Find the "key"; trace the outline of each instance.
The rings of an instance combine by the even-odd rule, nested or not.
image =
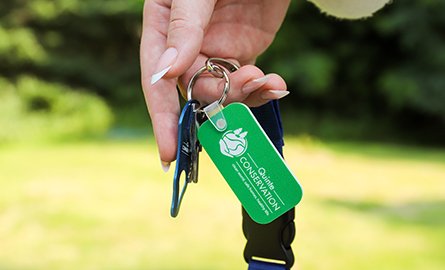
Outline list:
[[[198,180],[199,158],[199,152],[201,151],[202,147],[197,138],[196,127],[192,129],[191,134],[191,159],[190,178],[190,182],[198,183]]]
[[[216,127],[225,128],[226,123],[220,119],[216,119],[214,123],[210,115],[215,109],[222,110],[221,105],[224,101],[230,88],[229,78],[224,68],[232,72],[238,69],[237,66],[223,59],[217,58],[212,58],[207,60],[206,65],[198,70],[193,76],[190,81],[187,88],[187,101],[181,113],[178,125],[178,140],[176,162],[176,167],[173,182],[173,192],[170,215],[175,218],[178,214],[180,206],[188,184],[192,182],[197,183],[198,179],[199,153],[202,149],[197,135],[198,125],[202,124],[207,116]],[[217,77],[224,78],[225,82],[224,87],[223,94],[217,102],[209,105],[204,113],[200,108],[200,103],[192,98],[192,90],[195,83],[199,76],[204,72],[208,72]],[[181,192],[180,189],[180,184],[181,178],[185,178]]]
[[[194,124],[194,126],[191,130],[191,143],[192,147],[191,158],[192,161],[191,172],[190,180],[195,183],[197,183],[198,179],[199,156],[199,152],[203,151],[202,150],[202,146],[199,141],[198,138],[197,133],[199,126],[199,124],[203,122],[205,119],[205,115],[202,111],[198,111],[196,114],[196,120]],[[198,107],[200,106],[196,106],[196,108]]]
[[[180,116],[178,126],[178,141],[176,163],[176,167],[173,180],[173,192],[171,208],[171,217],[177,217],[181,203],[187,187],[188,183],[192,182],[196,183],[198,179],[198,160],[201,147],[197,137],[197,119],[199,102],[195,100],[190,100],[185,105]],[[184,183],[180,193],[180,182],[183,175]]]

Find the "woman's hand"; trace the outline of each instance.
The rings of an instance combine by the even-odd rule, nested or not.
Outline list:
[[[176,84],[186,85],[195,71],[204,65],[206,58],[217,57],[228,59],[242,66],[240,70],[230,74],[231,88],[227,102],[240,101],[250,106],[259,106],[273,99],[278,99],[288,94],[284,80],[276,74],[264,75],[262,71],[253,65],[257,56],[263,52],[272,42],[285,16],[290,0],[146,0],[144,9],[143,31],[141,41],[141,77],[146,101],[151,118],[160,156],[164,170],[168,169],[169,163],[175,159],[176,153],[178,115],[180,110]],[[221,96],[221,79],[206,77],[198,80],[193,90],[194,98],[203,103],[211,103]]]

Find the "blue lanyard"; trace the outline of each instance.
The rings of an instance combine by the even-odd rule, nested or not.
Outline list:
[[[255,260],[251,260],[249,263],[248,270],[287,270],[286,266],[282,264],[280,264],[265,262]]]

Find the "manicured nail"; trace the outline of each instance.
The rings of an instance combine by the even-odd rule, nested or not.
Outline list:
[[[159,60],[158,64],[153,75],[152,74],[151,83],[152,85],[156,83],[158,81],[170,70],[176,59],[178,54],[177,50],[175,48],[171,47],[166,50],[161,56]]]
[[[164,69],[159,72],[154,74],[151,79],[151,83],[152,85],[154,84],[162,78],[171,68],[171,66],[168,66],[168,67]]]
[[[170,162],[167,162],[161,161],[161,165],[164,172],[167,173],[169,170],[170,166]]]
[[[262,86],[268,81],[269,78],[266,74],[266,76],[252,80],[253,81],[250,81],[243,86],[241,91],[245,94],[249,94]]]
[[[280,99],[288,95],[291,92],[284,90],[269,90],[261,94],[261,98],[267,100],[273,100]]]

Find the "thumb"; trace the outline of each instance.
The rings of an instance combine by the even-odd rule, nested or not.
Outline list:
[[[201,49],[205,30],[209,22],[213,12],[216,0],[177,0],[172,2],[170,20],[167,37],[167,48],[175,48],[178,54],[176,59],[166,77],[177,77],[183,74],[188,69],[189,69],[196,59]]]

